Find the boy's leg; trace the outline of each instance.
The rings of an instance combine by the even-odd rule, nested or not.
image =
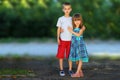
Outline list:
[[[68,60],[69,66],[69,71],[73,70],[72,69],[72,61],[70,60]]]
[[[65,50],[65,42],[61,40],[60,39],[60,44],[58,46],[58,52],[56,56],[59,60],[59,64],[60,72],[60,76],[65,76],[65,73],[63,67],[63,62]]]
[[[67,41],[66,44],[66,57],[68,60],[70,52],[71,41]]]
[[[59,75],[60,73],[60,76],[65,76],[65,73],[63,67],[63,58],[60,58],[59,61],[60,71]]]
[[[68,60],[69,68],[68,72],[70,76],[74,73],[72,70],[72,62],[73,61],[69,60],[70,49],[71,41],[67,41],[66,46],[66,57]]]
[[[63,62],[65,50],[65,42],[61,40],[60,39],[60,44],[58,46],[58,51],[56,56],[59,60],[59,64],[60,70],[63,70]]]
[[[59,60],[59,64],[60,70],[63,70],[63,59],[61,57]]]
[[[71,41],[67,41],[66,46],[66,57],[68,60],[69,67],[69,71],[73,70],[72,69],[72,62],[73,61],[69,60],[70,49]]]
[[[72,61],[70,60],[68,60],[69,66],[69,71],[68,72],[70,76],[73,76],[71,75],[75,73],[72,71]]]
[[[72,62],[73,61],[69,60],[70,49],[71,41],[67,41],[66,46],[66,57],[68,60],[69,67],[69,71],[73,70],[72,69]]]

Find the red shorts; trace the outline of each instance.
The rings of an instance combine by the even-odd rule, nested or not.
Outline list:
[[[56,57],[60,59],[61,58],[66,58],[64,57],[68,58],[69,57],[70,49],[71,41],[66,41],[60,40],[60,44],[58,46],[58,51]]]

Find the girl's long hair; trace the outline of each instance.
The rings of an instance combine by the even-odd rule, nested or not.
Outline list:
[[[83,21],[82,17],[80,13],[75,13],[72,18],[73,29],[74,28],[77,26],[74,24],[74,21],[79,20],[81,20],[81,23],[79,27],[80,28],[84,27],[83,26]]]

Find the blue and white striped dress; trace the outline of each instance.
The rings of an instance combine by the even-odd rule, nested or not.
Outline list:
[[[89,60],[87,51],[85,43],[83,39],[83,36],[82,35],[78,37],[72,34],[71,48],[70,49],[69,60],[74,61],[74,62],[77,61],[82,60],[82,62],[88,62]],[[80,29],[81,28],[75,28],[74,31],[75,32],[79,33]]]

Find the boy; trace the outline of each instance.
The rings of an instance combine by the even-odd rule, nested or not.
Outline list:
[[[67,2],[63,3],[63,8],[64,16],[60,17],[57,22],[57,28],[58,26],[57,33],[57,37],[58,47],[58,51],[56,56],[59,60],[60,74],[59,72],[60,76],[65,76],[65,73],[63,67],[63,60],[65,56],[67,59],[68,59],[70,51],[71,39],[72,34],[68,31],[68,27],[72,27],[72,17],[70,17],[70,12],[72,11],[71,4]],[[68,70],[69,74],[70,75],[74,74],[73,73],[72,69],[71,71],[72,67],[72,62],[69,62],[69,72]],[[64,30],[61,34],[61,29]]]

